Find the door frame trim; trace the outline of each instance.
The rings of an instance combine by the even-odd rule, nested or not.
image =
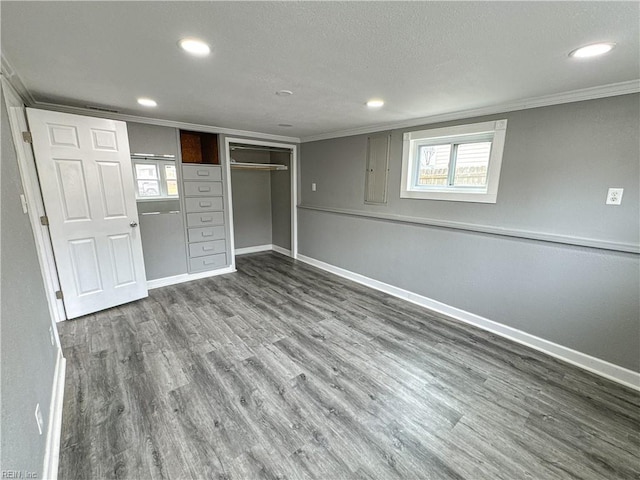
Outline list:
[[[291,196],[290,200],[291,208],[291,242],[290,257],[294,259],[298,259],[298,231],[297,227],[298,219],[297,209],[298,205],[298,180],[297,176],[298,154],[299,144],[276,143],[260,140],[225,136],[225,165],[227,180],[227,189],[229,193],[229,215],[230,237],[230,244],[232,255],[232,266],[235,270],[235,257],[236,253],[233,220],[232,191],[231,177],[230,146],[231,143],[241,143],[250,145],[272,147],[283,148],[291,150],[290,173],[290,180]]]
[[[56,298],[56,291],[60,291],[60,286],[57,269],[48,227],[41,225],[40,217],[46,215],[38,178],[32,146],[22,140],[22,132],[29,130],[26,118],[25,104],[23,100],[8,80],[2,75],[1,79],[3,92],[19,169],[23,190],[27,205],[27,212],[34,236],[35,244],[45,288],[45,292],[51,316],[54,322],[60,322],[67,319],[63,301]],[[58,347],[60,344],[55,326],[54,333]],[[18,112],[22,110],[22,115]]]

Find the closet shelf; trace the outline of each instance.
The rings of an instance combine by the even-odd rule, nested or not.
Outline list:
[[[281,170],[288,170],[288,167],[286,165],[278,164],[254,163],[239,162],[231,161],[229,166],[233,169],[258,170],[268,171]]]

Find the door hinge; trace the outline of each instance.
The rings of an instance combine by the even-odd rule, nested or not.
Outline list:
[[[41,225],[46,226],[50,225],[49,224],[49,221],[47,216],[45,215],[46,216],[41,216],[40,219]]]
[[[23,140],[25,143],[29,143],[32,144],[33,142],[32,136],[31,132],[27,131],[23,131],[22,134]]]
[[[61,290],[59,290],[55,292],[56,299],[61,300],[63,300],[63,294]]]

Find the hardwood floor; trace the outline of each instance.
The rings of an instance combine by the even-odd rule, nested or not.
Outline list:
[[[240,479],[621,479],[640,478],[640,395],[634,392],[532,350],[378,292],[271,253],[238,257],[238,273],[152,290],[147,299],[59,325],[67,366],[59,479],[126,478],[130,479],[193,478]]]

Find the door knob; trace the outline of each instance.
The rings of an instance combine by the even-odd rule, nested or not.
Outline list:
[[[132,221],[131,223],[130,221],[130,226],[133,227],[137,227],[138,225],[138,223],[134,221]]]

